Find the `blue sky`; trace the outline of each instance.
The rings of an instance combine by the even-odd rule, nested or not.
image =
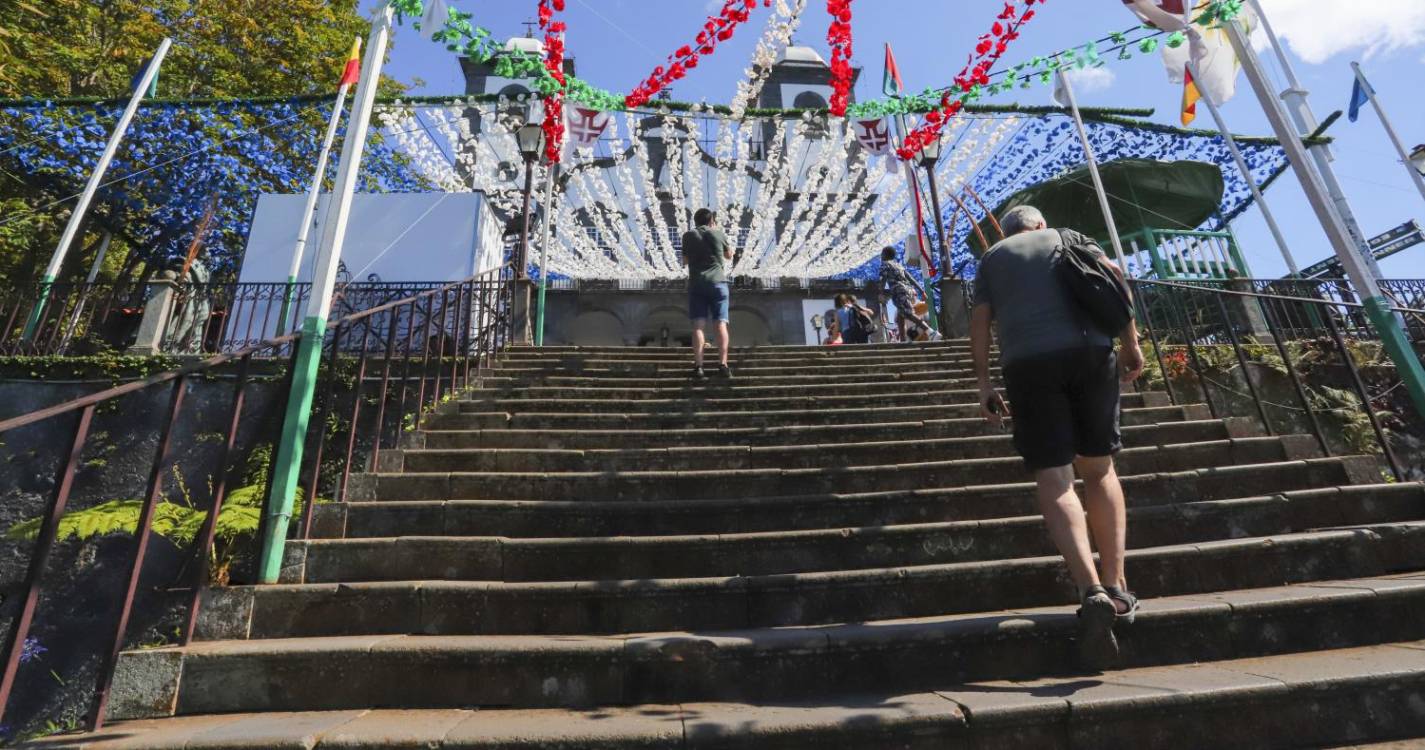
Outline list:
[[[1425,3],[1418,0],[1264,0],[1268,14],[1284,37],[1319,118],[1348,105],[1352,60],[1361,61],[1408,147],[1425,141],[1425,97],[1419,96],[1425,67]],[[945,84],[958,71],[976,36],[984,31],[1003,4],[996,0],[860,0],[855,4],[856,62],[865,68],[857,94],[863,99],[879,96],[882,44],[891,42],[910,90]],[[581,77],[602,88],[626,92],[678,47],[689,42],[718,0],[567,0],[568,45]],[[1413,218],[1425,222],[1425,199],[1416,191],[1372,111],[1353,124],[1343,118],[1330,132],[1338,141],[1337,170],[1365,232],[1374,236]],[[1117,0],[1049,0],[1005,59],[1011,64],[1131,27],[1135,19]],[[1083,106],[1155,107],[1155,120],[1176,124],[1181,90],[1169,83],[1157,56],[1141,56],[1130,61],[1115,62],[1078,84]],[[413,93],[446,94],[464,91],[456,56],[424,40],[408,26],[398,29],[387,73],[405,82],[420,81]],[[675,99],[729,102],[769,12],[765,10],[673,90]],[[1292,174],[1284,177],[1267,194],[1299,262],[1304,266],[1330,256],[1330,249]],[[448,0],[501,38],[524,33],[522,22],[533,18],[536,0]],[[1287,270],[1255,208],[1236,222],[1235,229],[1257,277],[1279,276]],[[1239,95],[1223,109],[1235,132],[1268,135],[1270,130],[1245,80],[1239,80]],[[826,4],[812,0],[796,41],[826,53]],[[1386,277],[1425,278],[1425,244],[1383,262]],[[1047,104],[1048,88],[1035,88],[998,99],[1000,103]],[[1211,119],[1204,110],[1197,125],[1208,127]],[[1270,72],[1285,85],[1273,62]]]

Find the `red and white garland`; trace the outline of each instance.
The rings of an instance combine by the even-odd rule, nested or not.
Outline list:
[[[1020,13],[1015,0],[1006,0],[1004,9],[995,22],[990,33],[981,36],[966,65],[956,77],[954,85],[942,95],[941,108],[925,115],[925,124],[908,134],[897,153],[903,160],[917,158],[926,145],[938,138],[946,123],[960,113],[965,105],[965,96],[976,86],[989,84],[989,72],[1007,50],[1009,43],[1018,38],[1020,28],[1037,15],[1032,6],[1044,0],[1024,0],[1025,10]]]
[[[830,66],[832,77],[831,81],[833,92],[830,103],[830,111],[833,116],[844,117],[848,110],[850,90],[853,82],[853,71],[850,63],[853,53],[852,10],[852,0],[827,0],[827,10],[832,19],[828,31],[828,41],[832,54]]]
[[[545,133],[545,155],[547,163],[554,164],[560,161],[565,130],[565,120],[563,112],[564,92],[567,82],[563,68],[565,47],[563,35],[567,27],[563,21],[554,21],[554,13],[565,11],[565,0],[538,0],[538,25],[545,34],[544,42],[546,51],[545,66],[551,76],[560,84],[560,89],[544,97],[544,119],[542,127]]]
[[[684,45],[668,57],[668,66],[657,66],[650,77],[625,97],[625,107],[632,109],[645,105],[659,92],[674,82],[685,77],[688,71],[697,67],[702,57],[713,53],[719,43],[731,39],[739,26],[747,22],[758,4],[758,0],[725,0],[723,7],[718,15],[709,17],[692,45]],[[772,0],[762,0],[764,6],[770,6]]]

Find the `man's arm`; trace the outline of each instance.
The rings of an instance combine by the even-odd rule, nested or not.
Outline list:
[[[998,426],[1008,413],[1003,400],[991,384],[989,371],[990,361],[992,310],[990,304],[980,303],[973,307],[970,324],[970,331],[973,366],[978,385],[981,414],[985,419]]]
[[[1121,371],[1121,382],[1126,384],[1137,380],[1144,368],[1145,363],[1140,344],[1136,320],[1130,320],[1120,335],[1120,350],[1119,363]],[[1128,293],[1130,302],[1134,301],[1132,287],[1128,284],[1121,267],[1109,260],[1106,255],[1099,259],[1124,286]]]

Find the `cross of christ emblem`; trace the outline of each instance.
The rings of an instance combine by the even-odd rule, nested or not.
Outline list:
[[[584,148],[593,147],[600,138],[609,125],[610,119],[607,114],[591,109],[575,108],[569,126],[569,133],[576,146]]]
[[[889,151],[891,141],[887,122],[883,119],[857,121],[857,127],[862,130],[858,135],[858,140],[864,148],[875,154],[883,154]]]

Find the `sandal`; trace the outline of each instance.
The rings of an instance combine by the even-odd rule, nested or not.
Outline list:
[[[1077,642],[1080,660],[1084,667],[1096,671],[1101,671],[1114,663],[1119,655],[1118,644],[1113,632],[1113,625],[1117,617],[1117,608],[1107,589],[1102,586],[1093,586],[1086,591],[1081,607],[1078,611],[1079,627]]]
[[[1129,591],[1110,586],[1104,586],[1105,590],[1111,599],[1115,602],[1115,606],[1117,619],[1130,626],[1134,623],[1140,603],[1137,597]],[[1117,612],[1117,604],[1122,604],[1125,609],[1121,612]]]

